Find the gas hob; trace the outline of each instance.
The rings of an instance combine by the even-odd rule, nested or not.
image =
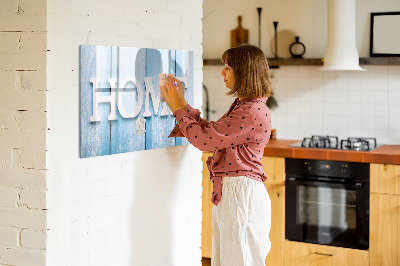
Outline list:
[[[352,137],[345,139],[338,140],[340,139],[336,136],[324,136],[314,135],[310,137],[305,137],[302,141],[288,146],[295,147],[310,148],[333,149],[343,150],[366,151],[370,151],[377,148],[377,147],[382,146],[377,144],[376,138]]]

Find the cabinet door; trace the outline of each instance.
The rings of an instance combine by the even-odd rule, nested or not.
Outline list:
[[[277,186],[265,184],[271,201],[272,212],[271,213],[271,230],[269,236],[271,243],[271,249],[266,258],[266,266],[272,266],[283,265],[284,236],[285,230],[284,224],[285,211],[284,213],[285,199],[285,191],[284,186]]]
[[[297,242],[289,241],[285,241],[285,266],[358,266],[365,266],[369,265],[369,255],[368,251],[344,248],[320,245]]]
[[[380,193],[396,195],[400,195],[400,165],[380,164],[370,164],[370,189],[371,193]]]
[[[267,179],[265,183],[267,184],[280,185],[284,185],[285,183],[285,158],[281,157],[276,157],[264,156],[262,159],[263,168],[268,178]]]
[[[371,194],[370,199],[370,254],[371,266],[385,266],[400,265],[400,196],[393,195]]]
[[[212,205],[211,201],[212,191],[212,184],[210,181],[210,177],[208,169],[206,165],[206,162],[209,156],[212,156],[213,153],[209,152],[205,152],[202,157],[203,165],[203,179],[202,184],[203,188],[202,197],[202,241],[201,239],[202,245],[202,257],[211,258],[212,250]]]

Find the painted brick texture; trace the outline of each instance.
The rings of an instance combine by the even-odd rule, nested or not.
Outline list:
[[[79,45],[100,45],[144,48],[193,50],[194,54],[194,84],[195,108],[202,106],[202,0],[150,0],[146,1],[110,0],[67,0],[63,1],[48,1],[47,23],[48,27],[47,58],[47,126],[50,130],[46,131],[47,157],[47,196],[48,220],[47,245],[47,264],[60,266],[81,265],[85,266],[120,265],[197,265],[201,266],[201,187],[202,173],[201,153],[190,145],[83,159],[79,159]]]
[[[46,249],[45,243],[47,227],[46,196],[46,132],[47,128],[46,107],[46,48],[47,44],[46,21],[46,1],[5,0],[0,3],[0,79],[0,143],[0,265],[45,265]]]

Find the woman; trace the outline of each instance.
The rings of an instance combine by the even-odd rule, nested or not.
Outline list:
[[[269,140],[271,127],[270,111],[266,105],[266,100],[272,93],[268,64],[265,56],[259,48],[251,45],[243,45],[226,50],[222,56],[222,61],[225,65],[221,72],[225,85],[229,90],[227,95],[232,95],[237,97],[228,111],[217,122],[209,122],[204,119],[200,118],[200,111],[192,108],[184,99],[184,86],[175,78],[170,76],[168,82],[161,88],[165,96],[166,101],[178,123],[169,137],[185,137],[197,148],[203,151],[214,151],[214,155],[208,159],[207,164],[213,184],[213,190],[212,201],[214,205],[212,217],[213,223],[213,240],[212,265],[234,266],[238,265],[265,265],[265,259],[270,249],[269,235],[271,219],[271,203],[266,189],[263,183],[266,179],[261,162],[264,149]],[[178,90],[173,84],[178,84]]]

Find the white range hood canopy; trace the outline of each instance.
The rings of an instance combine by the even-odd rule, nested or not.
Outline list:
[[[355,7],[356,7],[355,0],[328,0],[328,41],[323,64],[320,70],[327,71],[354,70],[361,71],[366,71],[359,66],[359,57],[356,46],[356,25],[355,14],[356,16]]]

